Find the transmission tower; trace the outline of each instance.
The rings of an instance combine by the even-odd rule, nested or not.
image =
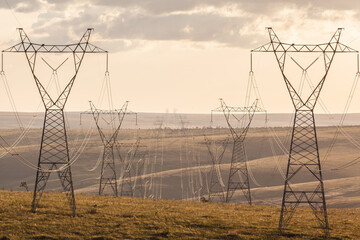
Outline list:
[[[122,175],[120,179],[120,195],[123,196],[134,197],[137,195],[143,197],[143,189],[142,177],[139,177],[144,168],[144,162],[145,152],[139,152],[140,142],[140,138],[134,143],[129,144],[123,143],[117,143],[117,148],[120,159],[122,166]],[[127,154],[121,154],[125,152]],[[137,194],[135,193],[140,192]]]
[[[229,139],[227,138],[224,140],[217,141],[209,139],[209,137],[204,134],[204,138],[208,149],[209,154],[211,158],[212,165],[209,173],[208,194],[208,201],[216,201],[225,202],[226,198],[225,197],[225,185],[223,182],[221,175],[221,171],[220,166],[225,152],[228,145]]]
[[[246,199],[250,205],[252,204],[248,171],[247,166],[247,159],[244,142],[247,133],[253,118],[255,112],[265,112],[257,106],[257,100],[249,107],[231,107],[227,106],[223,99],[220,98],[221,106],[211,112],[223,112],[231,134],[233,139],[233,143],[232,156],[229,175],[228,179],[226,195],[225,201],[230,202],[232,197],[236,190],[241,189]],[[235,119],[239,123],[243,126],[233,126],[232,120],[231,118]],[[242,117],[235,116],[240,114]]]
[[[102,142],[104,146],[103,154],[101,171],[99,189],[99,195],[102,195],[107,185],[109,185],[113,191],[115,196],[118,196],[118,192],[116,172],[114,154],[114,147],[117,141],[117,137],[122,123],[127,110],[128,102],[127,100],[121,109],[109,110],[103,110],[97,109],[90,100],[90,111],[83,112],[80,114],[91,114],[95,122]],[[100,120],[103,120],[109,124],[117,125],[112,130],[110,134],[106,134],[104,129],[100,128]],[[107,122],[104,118],[104,115],[110,116]]]
[[[185,117],[180,114],[178,115],[180,122],[181,127],[180,130],[180,135],[183,139],[184,137],[185,142],[180,144],[180,151],[179,155],[180,159],[180,168],[182,169],[180,173],[180,186],[182,194],[182,200],[186,199],[187,201],[189,198],[189,187],[191,183],[190,171],[185,171],[188,175],[188,187],[186,188],[183,171],[184,166],[183,161],[184,160],[183,156],[185,156],[185,160],[187,160],[187,169],[191,168],[190,167],[189,152],[189,146],[188,141],[187,130],[186,125],[190,122],[188,121],[187,121]],[[175,117],[177,116],[176,114]]]
[[[63,45],[53,45],[39,44],[31,42],[23,29],[19,28],[21,42],[3,51],[8,52],[25,53],[28,63],[45,108],[45,115],[43,127],[41,144],[33,198],[32,207],[32,212],[35,212],[51,172],[57,172],[64,191],[67,193],[74,217],[76,212],[73,184],[71,172],[68,144],[64,116],[64,108],[83,60],[86,53],[106,53],[108,52],[89,43],[90,36],[93,29],[87,29],[78,43]],[[61,53],[73,55],[73,60],[75,71],[70,80],[60,94],[56,98],[52,98],[39,79],[37,71],[35,71],[37,57],[39,53],[42,54],[57,54]]]
[[[145,160],[146,152],[138,152],[137,154],[137,158],[135,172],[135,177],[133,185],[134,192],[133,196],[143,198],[145,190],[144,189],[144,185],[145,165]]]
[[[162,190],[162,181],[163,157],[163,145],[161,151],[160,148],[160,143],[165,139],[163,139],[165,132],[166,127],[165,122],[163,116],[161,119],[157,119],[154,123],[155,127],[153,130],[153,137],[155,140],[155,145],[153,148],[153,153],[154,151],[153,157],[150,164],[150,169],[151,173],[149,181],[149,189],[147,190],[151,191],[149,195],[150,198],[156,199],[161,198]],[[160,179],[159,179],[155,176],[159,175],[156,173],[160,171]],[[159,170],[159,166],[160,164],[160,168]]]
[[[314,109],[336,53],[357,53],[359,52],[339,42],[342,29],[337,30],[328,43],[318,44],[290,44],[281,42],[271,27],[267,29],[270,38],[270,42],[251,51],[252,52],[273,52],[276,58],[288,91],[295,109],[295,113],[286,176],[284,187],[279,226],[280,234],[288,226],[294,214],[297,207],[301,204],[309,204],[314,214],[325,234],[329,235],[329,228],[324,188],[315,123]],[[324,62],[324,72],[318,84],[311,90],[311,94],[306,98],[302,98],[300,93],[294,88],[285,71],[286,56],[290,53],[301,53],[305,54],[314,53],[321,54]],[[310,188],[295,184],[297,177],[305,175],[309,177],[310,182],[314,183]],[[293,59],[296,64],[306,73],[317,59],[306,68],[301,67],[301,65]]]

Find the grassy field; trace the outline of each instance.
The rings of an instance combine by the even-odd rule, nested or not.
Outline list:
[[[312,213],[310,209],[298,209],[298,213],[293,220],[292,224],[285,235],[279,236],[277,229],[280,208],[268,206],[247,206],[232,204],[209,203],[168,200],[158,200],[89,195],[76,195],[77,207],[77,217],[72,217],[64,194],[58,193],[48,193],[44,194],[37,212],[32,214],[29,210],[32,196],[32,192],[0,191],[0,239],[323,239],[323,233],[314,222]],[[360,209],[331,209],[328,211],[331,230],[331,239],[360,239]]]

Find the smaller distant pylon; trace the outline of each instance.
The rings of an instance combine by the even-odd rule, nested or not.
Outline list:
[[[102,161],[101,170],[100,182],[99,187],[99,195],[102,195],[106,187],[110,186],[115,196],[118,196],[118,189],[116,173],[114,154],[114,147],[116,143],[118,134],[125,115],[127,110],[128,102],[127,100],[121,109],[109,110],[101,110],[96,108],[94,104],[90,100],[90,105],[91,111],[86,111],[81,114],[92,114],[95,122],[102,142],[104,146]],[[104,130],[100,126],[99,119],[103,119],[102,115],[106,115],[110,116],[110,122],[116,124],[115,128],[111,131],[110,137],[106,135]]]
[[[242,190],[243,193],[250,206],[252,203],[249,178],[247,166],[247,158],[244,141],[247,133],[249,129],[255,113],[258,112],[266,112],[257,106],[258,100],[255,100],[253,104],[249,107],[233,107],[227,106],[223,99],[220,99],[221,106],[218,108],[211,111],[214,112],[223,112],[228,126],[233,139],[233,144],[232,155],[229,174],[225,199],[225,202],[230,202],[236,190]],[[240,126],[233,126],[231,122],[231,118],[235,119],[239,124],[241,121],[242,125]],[[235,114],[241,114],[240,118]]]
[[[223,140],[216,141],[209,138],[208,136],[204,135],[204,137],[212,163],[211,168],[209,173],[208,190],[208,202],[214,202],[218,201],[221,202],[225,202],[226,198],[225,197],[226,186],[222,179],[221,172],[221,163],[225,152],[228,145],[229,139],[227,138]]]

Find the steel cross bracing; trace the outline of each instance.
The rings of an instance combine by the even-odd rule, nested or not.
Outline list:
[[[236,190],[241,189],[246,199],[250,205],[252,204],[249,179],[247,165],[247,159],[244,142],[247,133],[253,118],[255,112],[266,112],[257,106],[258,99],[257,101],[256,99],[252,106],[248,107],[230,107],[226,105],[224,101],[220,98],[221,106],[211,112],[223,112],[233,139],[233,145],[232,156],[225,200],[226,202],[230,202],[232,197]],[[239,127],[232,126],[231,121],[231,117],[235,118],[236,120],[245,122],[245,126]],[[235,114],[243,114],[242,119],[237,119]]]
[[[102,142],[104,146],[102,161],[101,170],[99,189],[99,195],[103,194],[105,187],[109,185],[113,191],[115,196],[118,196],[118,190],[116,173],[114,153],[114,146],[116,145],[117,137],[127,109],[128,103],[127,100],[121,109],[109,110],[103,110],[97,109],[90,100],[90,105],[91,111],[82,112],[81,114],[90,114],[92,115],[96,125]],[[103,129],[100,126],[99,120],[103,119],[102,115],[107,115],[111,116],[110,123],[116,124],[116,126],[112,131],[110,137],[105,134]],[[118,121],[116,122],[116,118]]]
[[[213,201],[212,202],[216,201],[225,202],[225,185],[223,182],[221,175],[221,171],[220,166],[229,141],[229,138],[224,139],[219,141],[211,140],[208,136],[204,135],[205,142],[207,146],[209,154],[211,158],[212,164],[209,174],[208,193],[208,202]]]
[[[288,91],[295,109],[295,115],[293,125],[286,177],[285,181],[279,225],[279,231],[282,232],[288,225],[295,212],[296,208],[303,203],[309,204],[316,218],[327,236],[329,233],[329,228],[325,197],[323,180],[320,161],[314,114],[314,109],[326,78],[336,53],[357,53],[359,52],[339,42],[342,29],[337,30],[328,43],[314,45],[298,44],[289,44],[281,42],[275,33],[272,28],[267,28],[270,39],[270,42],[262,46],[251,51],[252,52],[273,52],[276,58]],[[304,100],[290,82],[285,73],[286,54],[294,52],[310,53],[316,52],[321,53],[324,63],[324,73],[318,84],[312,90],[311,94]],[[304,187],[294,184],[296,175],[299,176],[302,174],[307,174],[308,180],[314,184],[310,187]],[[293,58],[291,58],[305,73],[313,64],[317,59],[306,68],[301,67]]]
[[[74,215],[76,214],[76,210],[71,169],[69,165],[69,151],[64,116],[64,108],[79,70],[82,62],[86,53],[107,53],[107,52],[89,43],[89,40],[92,30],[88,28],[78,43],[66,45],[49,45],[33,43],[22,28],[18,28],[21,42],[1,52],[16,52],[25,53],[28,63],[45,108],[45,114],[40,151],[38,162],[38,168],[36,176],[32,206],[32,211],[35,212],[42,194],[45,188],[51,172],[57,171],[63,188],[67,195]],[[57,98],[53,99],[39,80],[36,73],[36,62],[38,53],[50,54],[61,53],[72,53],[75,70],[74,74],[68,83]],[[58,69],[52,69],[55,71]]]

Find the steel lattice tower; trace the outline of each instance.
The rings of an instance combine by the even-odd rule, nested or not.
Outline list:
[[[221,106],[211,112],[223,112],[230,131],[233,139],[233,143],[232,156],[229,174],[225,201],[230,202],[232,197],[236,190],[242,190],[243,194],[250,205],[252,204],[248,171],[247,166],[247,159],[244,142],[255,112],[265,112],[257,106],[257,100],[249,107],[231,107],[227,106],[225,102],[220,98]],[[240,126],[238,127],[232,126],[231,117],[233,117],[239,121],[234,114],[241,114],[243,115],[241,120],[244,124],[244,126]]]
[[[140,146],[140,138],[135,143],[131,144],[117,143],[117,147],[119,155],[122,165],[122,174],[120,188],[120,195],[123,196],[134,197],[136,190],[140,189],[140,196],[143,196],[142,190],[142,186],[140,188],[136,189],[134,182],[138,180],[139,173],[144,167],[143,155],[140,156],[138,162],[134,162],[136,157],[139,156],[138,150]],[[121,156],[122,149],[126,149],[125,152],[126,152],[125,156]],[[142,178],[140,179],[140,185],[142,185]]]
[[[209,179],[208,188],[208,201],[216,201],[217,198],[220,202],[225,202],[226,198],[225,197],[225,193],[224,189],[225,185],[224,183],[220,182],[221,177],[220,176],[220,165],[222,161],[225,152],[228,145],[229,139],[227,138],[224,140],[216,141],[212,141],[208,136],[204,135],[205,142],[207,146],[209,154],[211,158],[212,164],[209,175],[210,181]]]
[[[273,52],[276,58],[295,110],[290,148],[285,182],[282,203],[279,225],[280,234],[286,228],[294,214],[297,207],[301,204],[309,204],[317,220],[327,236],[329,233],[329,228],[325,197],[324,187],[319,152],[314,113],[314,109],[334,58],[335,53],[357,53],[357,51],[339,42],[342,29],[337,30],[328,43],[320,44],[290,44],[281,42],[275,33],[272,28],[267,28],[270,38],[270,42],[251,51],[254,52]],[[321,79],[307,98],[302,98],[300,94],[295,89],[285,73],[285,69],[286,57],[288,53],[315,53],[322,54],[325,70]],[[314,184],[310,187],[299,186],[291,182],[302,173],[307,175]],[[314,62],[305,69],[301,67],[304,73]],[[300,67],[300,65],[293,59],[296,64]]]
[[[127,100],[121,109],[109,110],[103,110],[97,109],[90,100],[90,105],[91,111],[84,112],[80,114],[90,114],[92,115],[96,125],[102,142],[104,146],[102,161],[99,188],[99,195],[102,195],[107,185],[109,185],[113,191],[115,196],[118,196],[118,189],[116,173],[114,153],[114,146],[116,146],[117,141],[117,137],[127,109],[128,103]],[[104,115],[108,115],[111,117],[110,122],[115,124],[117,117],[118,121],[116,126],[111,133],[108,137],[100,126],[99,120]]]
[[[17,52],[24,53],[28,62],[31,71],[45,108],[45,113],[39,157],[32,206],[32,212],[35,212],[42,194],[45,188],[51,172],[57,172],[62,186],[68,197],[74,217],[76,213],[75,201],[71,169],[69,163],[70,160],[69,155],[68,142],[64,117],[64,108],[79,70],[82,62],[86,53],[107,53],[107,51],[101,49],[88,42],[93,29],[87,29],[78,43],[66,45],[51,45],[32,43],[22,28],[18,28],[21,42],[3,51],[4,52]],[[55,54],[64,53],[73,55],[73,59],[75,71],[70,80],[57,98],[52,98],[39,79],[35,70],[37,57],[39,53],[44,54]]]

